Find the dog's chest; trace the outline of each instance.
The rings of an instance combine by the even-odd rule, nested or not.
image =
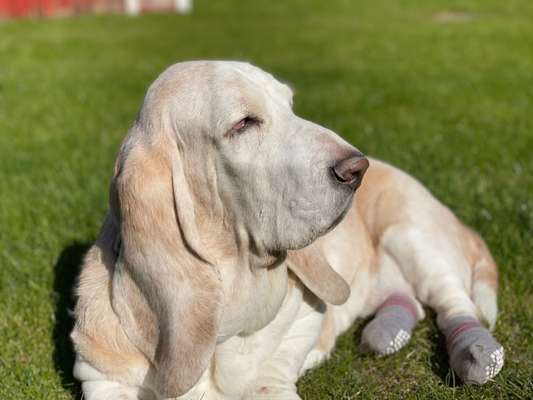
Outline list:
[[[229,338],[237,335],[245,336],[260,330],[269,324],[279,312],[282,305],[287,296],[287,270],[285,265],[280,265],[276,269],[250,272],[226,279],[224,287],[225,297],[222,315],[218,331],[218,343],[222,343]]]
[[[294,322],[303,305],[303,294],[301,288],[291,287],[287,293],[281,306],[272,321],[261,329],[251,334],[233,336],[224,342],[217,345],[211,368],[211,386],[218,388],[218,391],[229,398],[238,398],[253,385],[254,380],[260,375],[265,373],[265,361],[274,355],[283,338]]]

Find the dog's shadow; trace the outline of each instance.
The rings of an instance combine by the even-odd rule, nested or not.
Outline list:
[[[74,289],[79,270],[82,260],[90,245],[86,243],[75,242],[63,249],[54,267],[54,283],[53,287],[55,302],[55,323],[53,331],[53,337],[54,347],[53,360],[55,369],[61,378],[61,382],[63,387],[71,392],[74,399],[81,399],[81,384],[73,377],[73,369],[75,357],[72,344],[70,337],[74,322],[73,318],[71,314],[75,304]]]
[[[463,383],[450,366],[445,337],[438,328],[436,320],[437,316],[433,311],[426,307],[426,319],[425,323],[430,326],[429,332],[431,345],[430,350],[431,355],[429,359],[432,371],[442,382],[446,386],[450,388],[463,387]]]

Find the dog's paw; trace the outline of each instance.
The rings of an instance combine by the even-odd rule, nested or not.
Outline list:
[[[89,400],[155,400],[155,396],[151,391],[136,387],[129,387],[117,382],[107,381],[86,381],[82,383],[83,394],[83,398]]]
[[[409,341],[411,337],[410,333],[403,329],[384,325],[380,320],[376,319],[368,324],[363,331],[361,341],[361,349],[364,351],[371,351],[383,356],[395,353],[405,346]]]
[[[372,351],[382,355],[389,355],[398,351],[408,343],[411,337],[411,332],[417,320],[417,310],[415,302],[410,296],[400,293],[396,293],[391,295],[380,305],[374,318],[364,329],[362,334],[361,347],[363,351]]]
[[[450,362],[452,367],[458,374],[465,383],[470,384],[482,385],[495,377],[502,369],[504,362],[504,349],[498,344],[495,346],[477,343],[473,343],[461,351],[456,354]]]
[[[320,350],[316,349],[314,349],[308,354],[302,367],[300,371],[300,375],[302,375],[308,370],[313,368],[317,366],[323,362],[328,358],[328,353],[326,353]]]
[[[448,352],[450,359],[450,365],[465,383],[481,385],[493,378],[499,373],[503,366],[504,362],[504,352],[503,348],[492,335],[476,318],[469,316],[457,316],[444,322],[443,327],[446,336]]]

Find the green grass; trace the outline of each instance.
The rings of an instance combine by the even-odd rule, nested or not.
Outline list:
[[[481,388],[460,386],[448,369],[443,342],[432,316],[417,327],[413,341],[398,354],[387,359],[361,355],[357,349],[362,321],[340,339],[331,361],[302,378],[298,386],[303,399],[416,398],[438,399],[463,398],[533,398],[533,154],[533,2],[490,0],[441,2],[433,1],[338,0],[232,1],[219,2],[199,0],[192,16],[154,15],[132,18],[113,16],[47,21],[0,22],[0,399],[70,399],[80,394],[71,372],[73,357],[68,335],[72,324],[67,310],[72,307],[71,290],[81,256],[97,233],[107,206],[107,187],[117,147],[138,110],[147,86],[165,66],[180,60],[208,58],[247,59],[291,83],[296,92],[295,107],[300,115],[332,128],[367,153],[388,160],[418,177],[465,221],[483,234],[501,268],[500,317],[495,333],[507,350],[507,364],[496,380]],[[469,16],[464,22],[437,22],[445,10]]]

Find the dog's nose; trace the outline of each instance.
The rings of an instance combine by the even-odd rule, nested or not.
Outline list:
[[[349,186],[354,189],[358,188],[362,180],[364,174],[369,166],[369,161],[360,153],[352,155],[349,157],[342,160],[332,167],[332,172],[334,177],[338,183]]]

